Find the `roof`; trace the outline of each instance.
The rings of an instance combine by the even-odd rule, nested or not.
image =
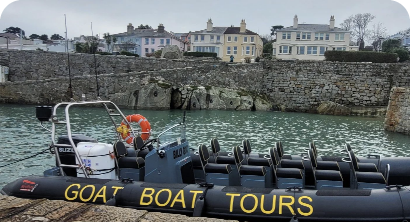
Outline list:
[[[295,29],[294,30],[293,26],[284,28],[277,31],[297,31],[295,30],[301,31],[322,31],[324,32],[329,31],[350,32],[336,27],[331,30],[328,24],[298,24],[298,27]]]
[[[112,35],[118,37],[124,36],[128,36],[144,38],[144,37],[159,38],[172,38],[177,40],[181,42],[183,40],[181,40],[177,37],[173,36],[172,34],[165,30],[161,33],[158,32],[158,29],[136,29],[131,33],[126,32],[122,33],[114,34]]]
[[[235,34],[250,35],[258,35],[258,34],[247,29],[246,29],[245,33],[241,33],[240,31],[240,27],[228,27],[224,33],[225,34]]]
[[[192,32],[190,33],[193,34],[207,34],[211,33],[220,34],[224,34],[224,33],[228,27],[213,27],[212,31],[207,31],[206,29],[198,31]]]

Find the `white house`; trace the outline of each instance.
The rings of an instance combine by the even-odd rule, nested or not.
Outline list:
[[[217,53],[217,56],[221,58],[223,57],[224,33],[228,27],[213,27],[213,24],[211,19],[209,19],[207,23],[207,29],[202,30],[193,32],[190,33],[191,41],[191,49],[189,49],[193,52],[212,52]]]
[[[291,60],[295,59],[304,60],[325,60],[324,52],[328,50],[353,51],[358,51],[358,46],[352,46],[350,39],[350,31],[348,31],[335,27],[335,21],[334,16],[331,16],[329,24],[298,24],[298,18],[295,14],[293,26],[284,28],[277,31],[276,41],[273,45],[273,55],[278,59]]]

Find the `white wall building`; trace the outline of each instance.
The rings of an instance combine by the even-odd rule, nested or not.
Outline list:
[[[352,46],[350,43],[350,32],[339,28],[335,27],[335,21],[334,16],[331,16],[329,24],[298,24],[298,18],[295,14],[293,26],[277,30],[276,41],[273,45],[273,55],[278,59],[291,60],[295,59],[304,60],[325,60],[324,52],[328,50],[353,51],[358,51],[358,46]]]
[[[207,23],[207,29],[202,30],[193,32],[190,33],[191,43],[191,47],[190,51],[195,52],[212,52],[217,53],[217,56],[221,58],[223,57],[224,33],[226,31],[227,27],[213,27],[213,24],[211,19],[209,19]]]

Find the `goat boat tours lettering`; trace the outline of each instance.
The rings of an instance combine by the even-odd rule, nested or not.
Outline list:
[[[103,186],[97,191],[95,186],[93,185],[88,185],[81,187],[81,185],[79,184],[70,184],[65,191],[65,199],[70,201],[74,201],[79,199],[83,202],[91,202],[95,203],[98,198],[102,198],[104,204],[107,200],[106,195],[107,189],[112,189],[113,191],[113,197],[118,191],[118,190],[122,189],[125,187],[116,186],[112,186],[107,188],[107,186]],[[85,190],[91,191],[91,194],[85,194]]]
[[[187,207],[185,196],[188,194],[184,194],[184,190],[180,190],[175,194],[169,189],[161,189],[157,191],[153,188],[145,188],[142,193],[140,199],[140,205],[143,206],[154,204],[160,207],[174,207],[176,203],[180,203],[181,204],[183,208],[188,208]],[[193,194],[191,206],[187,206],[189,207],[194,208],[195,206],[195,201],[197,197],[198,194],[202,194],[203,192],[204,191],[195,190],[191,190],[188,192]]]
[[[188,147],[183,147],[181,148],[180,148],[176,150],[173,151],[173,158],[175,159],[182,156],[183,155],[187,154],[188,152]]]
[[[280,216],[286,208],[290,211],[292,215],[296,215],[295,210],[302,216],[310,216],[313,212],[313,208],[310,204],[305,202],[312,202],[312,198],[308,196],[302,196],[297,198],[298,204],[305,208],[299,208],[294,209],[295,197],[291,196],[283,195],[274,195],[268,199],[268,196],[262,195],[259,197],[253,194],[248,194],[241,196],[241,194],[233,193],[226,193],[226,196],[230,196],[230,207],[229,205],[230,212],[233,212],[234,206],[235,204],[235,209],[237,209],[238,201],[239,199],[239,205],[241,210],[245,213],[249,214],[254,212],[258,209],[265,214],[271,214],[277,212]],[[248,204],[245,208],[245,203],[252,203]],[[266,206],[271,206],[269,208]],[[278,206],[278,208],[275,207]]]

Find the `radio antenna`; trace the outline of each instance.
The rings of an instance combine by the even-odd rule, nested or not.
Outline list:
[[[96,56],[95,54],[98,47],[98,38],[96,41],[96,45],[97,44],[95,49],[93,49],[93,44],[92,46],[93,41],[91,42],[91,46],[90,49],[93,50],[94,64],[94,68],[96,81],[97,91],[97,100],[99,96],[99,85],[97,72],[96,65],[97,65],[96,62]],[[94,38],[93,33],[92,21],[91,23],[91,28],[92,36],[92,41]]]
[[[65,20],[65,31],[66,45],[66,49],[68,61],[68,65],[69,81],[69,88],[68,86],[69,94],[71,99],[73,98],[72,81],[71,77],[70,60],[69,50],[68,46],[67,29],[66,18],[66,14],[64,14]]]

